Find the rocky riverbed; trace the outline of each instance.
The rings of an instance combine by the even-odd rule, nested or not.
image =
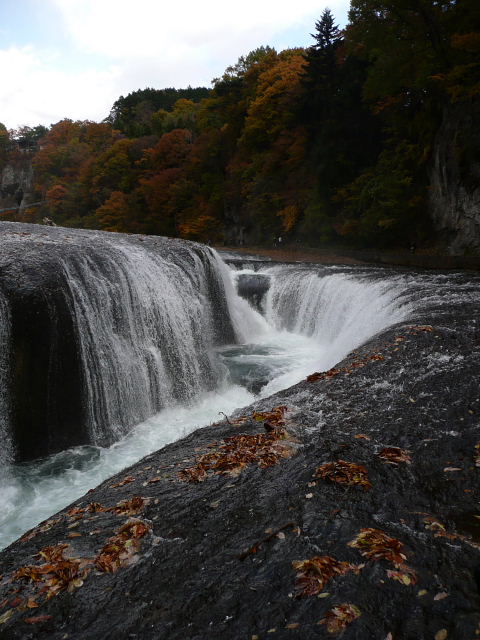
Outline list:
[[[391,640],[470,640],[480,635],[480,508],[478,502],[480,467],[479,325],[480,289],[477,274],[438,274],[438,294],[409,322],[382,333],[328,372],[319,372],[295,386],[236,413],[154,453],[110,479],[29,532],[0,554],[0,638],[203,640],[209,638],[258,640],[328,638]]]

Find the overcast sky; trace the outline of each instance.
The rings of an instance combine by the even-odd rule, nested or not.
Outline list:
[[[310,35],[325,6],[330,8],[340,26],[345,26],[349,0],[244,0],[240,3],[221,0],[79,0],[0,0],[0,121],[11,129],[22,125],[51,124],[65,118],[102,121],[118,97],[148,86],[155,88],[197,86],[207,86],[240,56],[262,45],[270,45],[279,50],[294,46],[309,46],[313,41]]]

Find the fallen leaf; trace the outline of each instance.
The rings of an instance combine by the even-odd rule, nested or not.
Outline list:
[[[136,479],[132,476],[127,476],[121,481],[115,484],[110,486],[110,488],[116,488],[121,487],[125,485],[134,481]]]
[[[343,562],[329,556],[315,556],[310,559],[301,561],[295,561],[291,564],[297,573],[296,590],[296,596],[299,597],[317,595],[322,591],[324,586],[331,578],[351,572],[358,572],[358,567],[348,562]]]
[[[387,575],[388,577],[397,581],[406,586],[414,586],[417,582],[417,575],[415,571],[409,567],[405,565],[400,565],[397,570],[387,570]]]
[[[41,615],[33,617],[25,618],[24,621],[28,624],[35,624],[39,623],[44,622],[51,619],[53,617],[50,615],[43,614],[45,615]]]
[[[318,477],[333,483],[344,484],[348,486],[360,486],[365,490],[369,490],[373,487],[369,479],[367,469],[362,465],[341,460],[324,464],[318,467],[315,472],[314,477]]]
[[[290,623],[286,625],[285,624],[285,629],[296,629],[301,625],[298,623]]]
[[[313,493],[309,493],[305,495],[306,500],[307,499],[309,499],[313,498]]]
[[[448,633],[446,629],[441,629],[435,634],[434,639],[435,640],[444,640],[448,637]]]
[[[357,606],[349,603],[343,603],[345,604],[338,605],[327,611],[324,618],[318,624],[325,624],[328,632],[333,634],[337,634],[341,632],[356,619],[361,616],[361,611]]]
[[[13,610],[9,610],[0,616],[0,624],[3,624],[9,620],[13,615]]]
[[[434,596],[434,600],[437,601],[447,598],[449,595],[448,593],[444,592],[440,592]]]
[[[410,451],[402,449],[398,447],[385,447],[378,453],[378,457],[386,461],[387,463],[396,465],[402,462],[404,463],[411,464]]]
[[[402,567],[406,557],[402,552],[404,546],[402,542],[389,536],[380,530],[372,528],[362,528],[359,533],[352,541],[348,543],[348,546],[359,549],[362,555],[372,560],[378,560],[383,559],[393,563],[397,568]]]
[[[462,468],[450,467],[446,467],[442,470],[445,472],[449,472],[460,471],[464,470]]]

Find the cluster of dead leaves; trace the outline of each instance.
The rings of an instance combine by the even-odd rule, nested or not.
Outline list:
[[[414,325],[409,327],[408,326],[407,332],[411,335],[417,335],[422,332],[426,332],[430,333],[433,332],[433,327],[430,325]]]
[[[110,488],[116,488],[125,486],[125,485],[134,481],[135,481],[135,477],[131,476],[126,476],[125,478],[117,483],[110,486]]]
[[[345,604],[338,605],[327,611],[324,618],[318,624],[325,624],[328,632],[334,634],[338,634],[345,630],[348,625],[361,616],[361,611],[357,606],[350,603],[343,603]]]
[[[242,471],[247,465],[256,463],[262,468],[267,468],[276,464],[282,459],[287,458],[294,454],[293,439],[283,427],[284,421],[283,415],[288,408],[283,406],[274,409],[270,412],[254,413],[255,420],[263,420],[268,433],[248,435],[242,434],[226,437],[221,445],[211,445],[213,450],[197,458],[195,465],[181,470],[179,476],[184,481],[197,483],[206,480],[210,471],[214,474],[227,474],[236,475]]]
[[[480,545],[472,540],[471,537],[463,534],[455,533],[449,533],[439,519],[428,514],[420,514],[425,516],[423,521],[427,530],[434,532],[434,537],[439,538],[444,538],[448,540],[460,540],[477,549],[479,549]]]
[[[389,536],[379,529],[369,528],[362,528],[359,533],[352,541],[348,543],[348,546],[359,549],[361,554],[371,560],[386,560],[398,567],[406,560],[406,556],[401,552],[404,546],[402,542]]]
[[[362,465],[342,460],[326,463],[318,467],[314,473],[314,477],[320,478],[330,482],[350,486],[361,486],[365,490],[370,490],[372,485],[369,479],[367,469]]]
[[[359,549],[361,554],[370,560],[375,561],[384,560],[393,564],[396,570],[387,570],[387,576],[407,586],[414,585],[417,583],[417,576],[416,572],[405,564],[406,556],[403,551],[404,544],[396,538],[392,538],[379,529],[369,528],[362,528],[359,533],[347,546]]]
[[[299,597],[317,595],[322,591],[326,583],[332,578],[352,572],[358,573],[361,566],[357,566],[347,562],[343,562],[329,556],[316,556],[307,560],[295,561],[291,564],[297,573],[296,588],[296,596]]]
[[[82,519],[85,514],[113,512],[118,515],[127,516],[134,516],[139,514],[149,503],[151,499],[138,496],[133,496],[132,498],[119,501],[114,507],[106,507],[100,503],[96,502],[91,502],[84,508],[78,507],[74,507],[67,512],[67,514],[71,519],[76,520]]]
[[[385,359],[383,355],[377,353],[373,353],[359,360],[355,360],[347,366],[339,368],[332,368],[325,372],[316,372],[307,376],[306,380],[309,382],[313,382],[326,379],[331,379],[342,373],[349,375],[356,369],[364,367],[371,361],[381,361]]]
[[[261,412],[254,411],[252,415],[253,419],[258,422],[263,422],[266,430],[270,431],[274,429],[279,429],[285,426],[284,414],[288,411],[288,406],[282,405],[272,409],[271,411]]]
[[[133,518],[125,523],[117,532],[115,536],[111,537],[94,560],[95,567],[100,571],[108,573],[114,573],[120,568],[128,566],[134,562],[141,545],[140,541],[151,528],[148,524],[139,519]]]
[[[397,465],[400,463],[404,463],[411,464],[410,451],[402,449],[398,447],[385,447],[378,453],[378,457],[380,458],[389,464]]]
[[[60,545],[44,547],[36,556],[37,559],[45,561],[39,565],[28,565],[21,567],[14,572],[11,578],[11,582],[23,580],[35,585],[36,590],[40,595],[44,595],[47,600],[64,590],[71,592],[83,585],[83,581],[89,572],[88,565],[92,563],[89,559],[81,558],[65,558],[64,553],[69,544],[58,544]],[[40,605],[33,599],[29,599],[26,604],[26,608],[33,608]]]

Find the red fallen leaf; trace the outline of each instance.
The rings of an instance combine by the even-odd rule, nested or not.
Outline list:
[[[359,439],[370,440],[372,439],[368,436],[364,434],[357,434],[353,437],[356,439]]]
[[[33,617],[25,618],[24,621],[28,624],[35,624],[43,622],[45,622],[51,619],[52,617],[51,615],[43,614],[45,615],[41,615]]]
[[[341,460],[327,463],[318,467],[314,473],[314,477],[318,477],[337,484],[344,484],[348,486],[353,486],[357,485],[363,487],[364,490],[369,490],[373,487],[369,479],[367,469],[362,465]]]
[[[48,562],[53,563],[64,559],[64,550],[69,547],[69,544],[60,544],[58,545],[45,547],[35,554],[34,558]]]
[[[18,596],[9,601],[9,606],[13,608],[18,606],[24,602],[24,599]]]
[[[283,426],[285,422],[283,416],[288,410],[288,406],[282,405],[272,409],[271,411],[267,412],[259,412],[253,411],[252,418],[256,421],[263,421],[268,423],[271,427],[275,428],[279,426]]]
[[[82,534],[77,532],[72,532],[67,535],[68,538],[70,539],[78,537],[82,537]]]
[[[375,561],[383,559],[393,563],[397,568],[401,566],[407,557],[401,552],[404,546],[402,542],[389,536],[380,530],[372,528],[362,528],[359,533],[352,541],[348,543],[348,546],[359,549],[361,554],[370,559]]]
[[[412,569],[406,565],[400,565],[397,570],[387,570],[387,576],[407,586],[412,586],[416,584],[418,579],[416,572]]]
[[[416,325],[408,327],[408,333],[415,335],[419,333],[420,332],[433,332],[433,327],[430,325]]]
[[[29,598],[27,601],[26,606],[28,608],[37,608],[41,605],[35,601],[33,598]]]
[[[387,463],[396,465],[402,462],[409,464],[411,463],[410,451],[402,449],[398,447],[385,447],[378,453],[378,457],[386,461]]]
[[[157,483],[163,479],[159,476],[155,476],[157,477],[150,478],[147,482],[147,484],[152,484]]]
[[[358,572],[359,567],[347,562],[343,562],[329,556],[315,556],[310,559],[301,561],[293,561],[292,566],[297,573],[296,589],[297,593],[297,597],[316,595],[320,593],[325,585],[331,578],[351,572]]]
[[[357,606],[349,603],[343,603],[345,604],[338,605],[327,611],[324,618],[318,624],[325,624],[328,632],[333,634],[337,634],[341,632],[356,619],[361,616],[361,611]]]
[[[132,476],[127,476],[121,481],[115,484],[110,486],[110,488],[116,488],[121,487],[125,485],[134,481],[136,479]]]
[[[383,355],[379,354],[374,354],[370,356],[369,355],[370,360],[376,361],[380,361],[385,360],[385,357]]]
[[[118,515],[129,515],[131,516],[136,515],[142,511],[148,503],[148,500],[140,496],[135,496],[128,500],[124,500],[119,502],[112,510]]]
[[[86,510],[88,513],[92,513],[103,512],[108,511],[108,508],[104,507],[104,506],[97,502],[92,502],[87,505]]]
[[[77,515],[83,515],[85,510],[82,508],[76,507],[72,507],[67,513],[67,515],[71,517]]]

